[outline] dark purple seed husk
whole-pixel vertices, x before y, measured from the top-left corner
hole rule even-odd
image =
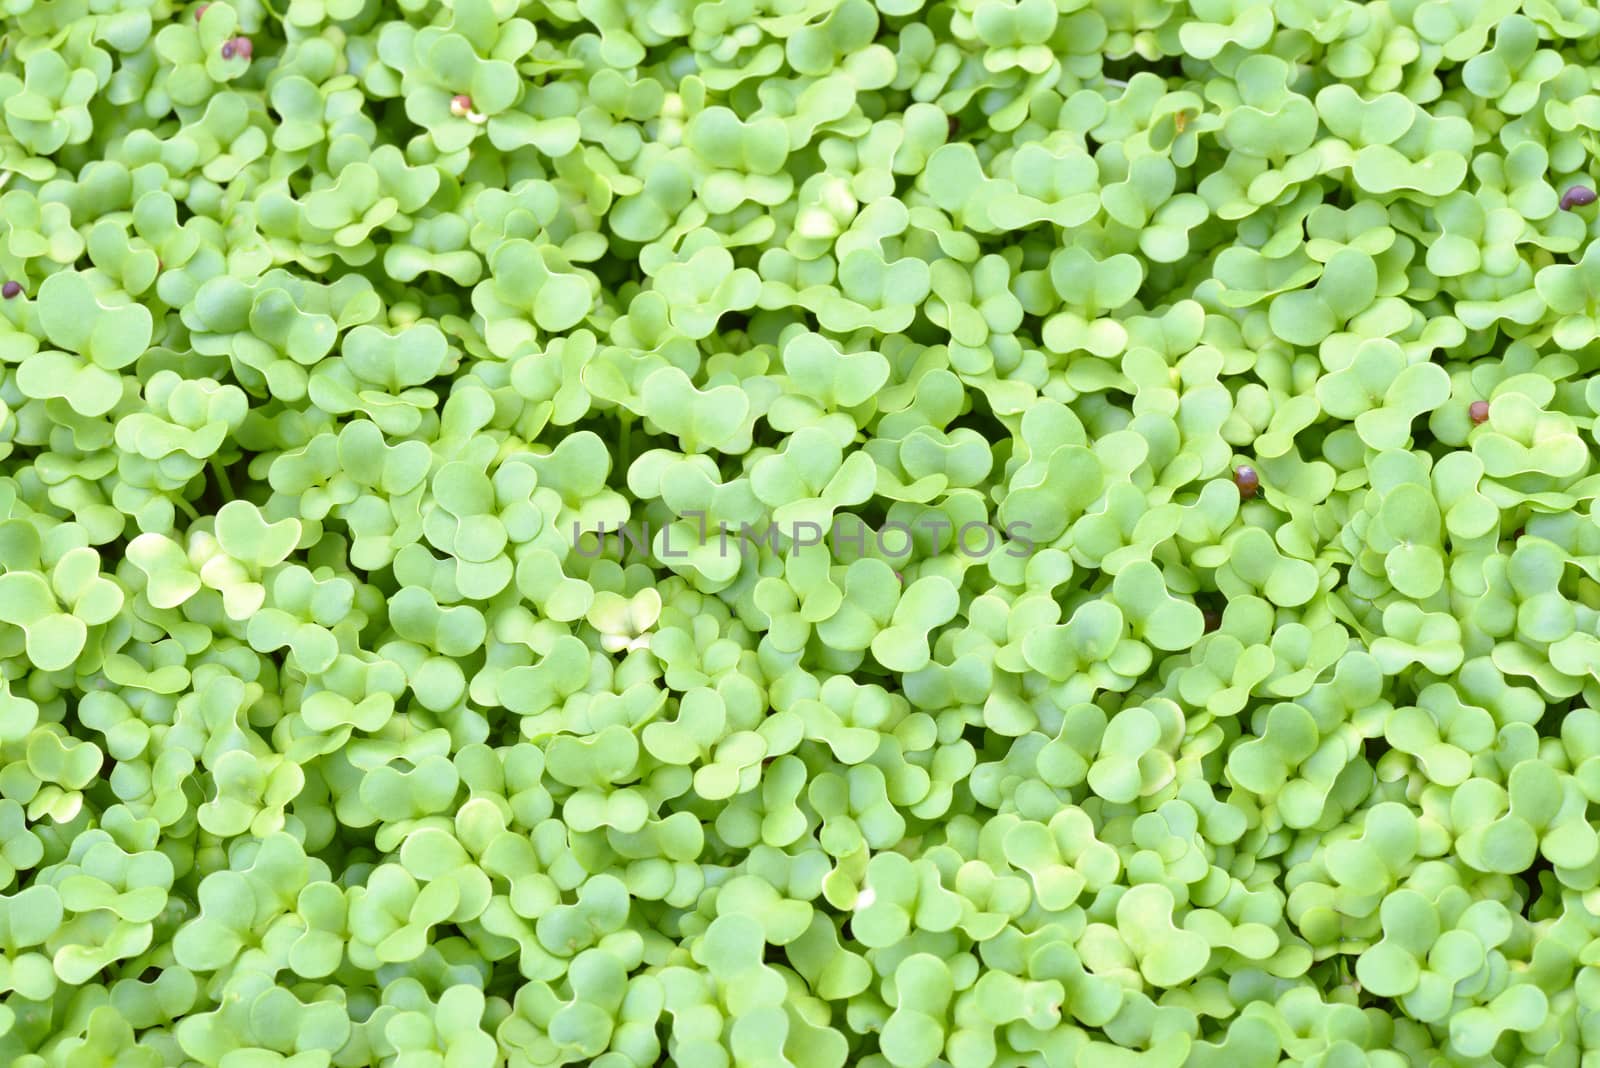
[[[1234,480],[1242,498],[1247,499],[1254,497],[1258,492],[1260,481],[1257,472],[1250,466],[1242,465],[1235,469]]]
[[[1576,207],[1586,206],[1595,202],[1597,198],[1596,192],[1587,186],[1575,185],[1566,190],[1561,199],[1560,206],[1563,210],[1572,210]]]
[[[23,289],[22,285],[13,279],[4,283],[0,288],[0,295],[5,299],[12,299],[18,296],[22,293]]]
[[[221,56],[226,60],[231,60],[235,55],[236,50],[233,41],[229,40],[221,46]]]

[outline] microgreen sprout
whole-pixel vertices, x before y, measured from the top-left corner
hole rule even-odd
[[[1584,1065],[1600,1056],[1600,375],[1600,245],[1592,219],[1600,10],[1576,0],[1187,0],[802,0],[661,4],[576,0],[212,0],[194,5],[0,0],[0,962],[0,1064],[29,1068],[654,1068],[993,1068]]]

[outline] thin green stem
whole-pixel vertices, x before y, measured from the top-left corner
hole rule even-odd
[[[216,477],[220,493],[226,501],[232,501],[236,499],[236,495],[231,484],[231,481],[225,467],[220,461],[213,457],[210,461],[210,466]]]

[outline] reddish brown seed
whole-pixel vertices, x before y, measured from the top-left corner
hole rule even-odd
[[[1234,480],[1242,498],[1246,499],[1253,498],[1257,494],[1260,483],[1258,473],[1251,467],[1244,464],[1235,469]]]
[[[1469,407],[1469,417],[1474,425],[1480,425],[1488,421],[1489,415],[1489,405],[1487,401],[1478,400],[1472,402]]]
[[[1204,631],[1208,633],[1214,632],[1220,628],[1222,622],[1222,618],[1220,613],[1212,609],[1203,609]]]
[[[450,112],[457,117],[466,117],[472,110],[472,102],[470,96],[459,94],[453,97],[450,104]]]
[[[239,57],[249,61],[253,54],[253,45],[249,37],[239,36],[233,39],[235,54]]]
[[[0,288],[0,295],[9,300],[19,296],[22,292],[23,288],[21,284],[14,280],[8,280]]]
[[[209,3],[202,3],[195,8],[194,17],[197,22],[201,20],[205,12],[209,8]]]

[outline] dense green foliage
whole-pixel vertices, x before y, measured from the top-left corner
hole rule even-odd
[[[986,1068],[1588,1066],[1600,1059],[1600,475],[1599,7],[1580,0],[367,0],[0,0],[0,1061],[12,1068]]]

